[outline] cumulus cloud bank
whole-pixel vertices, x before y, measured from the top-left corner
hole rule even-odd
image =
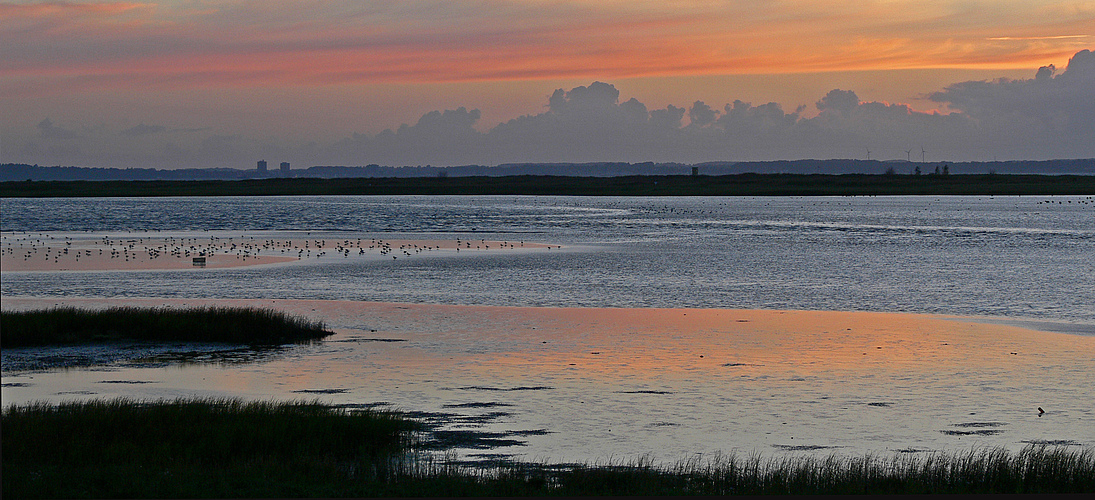
[[[806,119],[804,105],[790,111],[773,102],[756,105],[738,99],[719,108],[697,100],[687,108],[672,106],[651,110],[634,98],[621,102],[620,91],[610,84],[598,82],[568,90],[558,89],[549,98],[546,112],[512,119],[480,134],[472,128],[479,115],[464,108],[426,115],[417,124],[356,141],[340,152],[341,163],[438,164],[528,162],[648,161],[702,162],[706,161],[817,158],[864,158],[869,148],[875,159],[909,158],[909,150],[927,150],[926,157],[947,160],[1033,159],[1095,157],[1095,53],[1085,50],[1074,55],[1065,70],[1058,72],[1051,66],[1041,68],[1031,80],[962,81],[930,95],[931,100],[946,106],[950,112],[918,112],[903,104],[861,101],[853,90],[834,89],[815,103],[817,115]]]
[[[1075,54],[1064,70],[1043,66],[1031,79],[960,82],[928,96],[948,111],[919,112],[904,104],[862,101],[853,90],[833,89],[814,103],[816,115],[803,106],[788,111],[775,101],[756,105],[736,99],[720,107],[696,100],[686,107],[651,109],[634,98],[624,100],[613,84],[598,82],[568,90],[556,89],[547,100],[545,112],[510,119],[482,132],[475,127],[481,116],[478,109],[459,108],[427,113],[416,122],[374,135],[354,134],[333,143],[289,145],[275,138],[255,139],[238,134],[189,129],[185,134],[164,134],[168,127],[142,124],[108,134],[101,131],[77,132],[44,118],[34,139],[16,148],[18,160],[29,163],[116,166],[177,167],[252,166],[257,158],[288,160],[297,165],[447,165],[546,162],[646,161],[694,163],[708,161],[766,160],[812,158],[865,158],[868,148],[873,159],[905,159],[926,149],[926,160],[963,160],[1081,158],[1095,157],[1095,53],[1085,49]]]
[[[1032,80],[1000,80],[989,82],[963,82],[952,85],[941,91],[931,94],[930,98],[960,112],[975,122],[980,136],[1006,138],[1008,142],[996,146],[1010,155],[1019,155],[1022,150],[1048,150],[1061,157],[1095,157],[1095,66],[1095,52],[1084,50],[1071,57],[1066,69],[1058,74],[1053,65],[1040,68]]]

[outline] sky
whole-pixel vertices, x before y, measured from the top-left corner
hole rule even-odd
[[[151,168],[253,168],[258,159],[304,168],[315,165],[493,165],[516,162],[684,162],[843,158],[960,161],[1095,157],[1095,0],[465,0],[232,0],[66,1],[0,1],[0,163]]]

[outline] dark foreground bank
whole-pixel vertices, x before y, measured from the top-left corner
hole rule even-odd
[[[509,464],[481,470],[454,465],[421,452],[424,425],[390,411],[337,409],[309,402],[243,402],[236,400],[187,400],[144,402],[124,400],[14,406],[3,409],[3,496],[7,498],[469,496],[765,494],[981,493],[1078,493],[1095,491],[1095,453],[1092,449],[1029,447],[1015,454],[1000,450],[978,450],[956,454],[896,455],[892,457],[746,458],[725,457],[660,466],[642,462],[615,465],[554,467],[534,464]]]
[[[321,321],[313,321],[266,309],[214,307],[204,307],[181,309],[157,308],[117,307],[103,310],[86,310],[68,308],[0,313],[0,346],[17,347],[124,341],[185,342],[216,342],[253,345],[275,345],[318,340],[332,334]]]
[[[226,181],[0,181],[0,197],[105,197],[138,196],[259,196],[282,195],[543,195],[586,196],[807,196],[870,195],[1082,195],[1095,193],[1095,176],[1075,175],[910,175],[740,174],[717,176],[656,175],[609,177],[577,177],[528,175],[492,177],[342,178],[335,179],[287,178]]]

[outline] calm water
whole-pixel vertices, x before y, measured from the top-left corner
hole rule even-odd
[[[44,354],[101,360],[100,366],[65,370],[4,369],[4,403],[123,396],[151,399],[198,395],[270,399],[319,398],[334,404],[367,405],[383,402],[442,422],[444,430],[477,430],[515,443],[458,450],[466,460],[518,459],[547,462],[629,460],[645,455],[668,463],[698,453],[822,453],[923,452],[1045,443],[1080,447],[1095,444],[1090,338],[1034,332],[1020,338],[992,330],[980,337],[951,332],[942,320],[919,327],[844,317],[793,328],[795,338],[764,333],[773,318],[749,320],[746,309],[865,310],[975,315],[1053,323],[1046,328],[1092,334],[1095,328],[1095,197],[624,198],[522,197],[274,197],[225,198],[0,200],[0,230],[68,235],[188,233],[327,238],[480,239],[563,244],[564,249],[434,256],[393,260],[334,257],[251,268],[113,272],[4,272],[0,286],[6,307],[42,303],[38,296],[96,308],[115,304],[208,303],[268,307],[325,319],[338,334],[325,342],[266,353],[197,353],[213,363],[178,364],[176,348],[133,362],[112,360],[119,353],[58,348]],[[724,310],[680,311],[678,324],[635,310],[617,316],[593,310],[459,308],[398,303],[519,306],[717,308]],[[4,365],[42,357],[40,350],[4,349]]]
[[[452,258],[334,263],[201,272],[5,273],[1,289],[4,296],[35,296],[328,299],[448,304],[586,307],[688,307],[896,311],[1023,318],[1095,325],[1095,197],[816,197],[768,198],[420,197],[350,197],[166,198],[1,200],[0,230],[67,232],[219,231],[303,234],[333,238],[364,235],[390,238],[474,238],[567,244],[562,252]]]

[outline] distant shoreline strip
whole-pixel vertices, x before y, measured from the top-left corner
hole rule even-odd
[[[282,178],[227,181],[0,181],[0,197],[11,198],[46,197],[150,197],[173,196],[289,196],[312,195],[530,195],[553,196],[855,196],[878,195],[1095,195],[1095,175],[1032,175],[998,174],[968,175],[768,174],[713,175],[641,175],[613,177],[582,177],[526,175],[494,177],[348,178],[329,179],[311,178]]]

